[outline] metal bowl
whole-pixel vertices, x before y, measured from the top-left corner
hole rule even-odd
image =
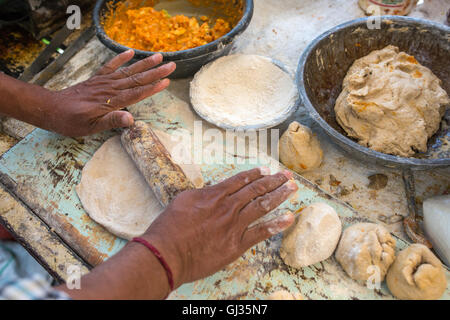
[[[415,157],[407,158],[386,154],[364,147],[348,137],[336,121],[334,107],[337,98],[342,90],[342,82],[348,70],[355,60],[367,55],[372,51],[381,49],[391,44],[412,55],[423,65],[431,69],[436,76],[440,78],[444,89],[450,94],[450,43],[449,38],[450,28],[444,25],[414,18],[393,16],[382,16],[381,21],[381,29],[368,29],[373,18],[363,18],[351,21],[338,26],[324,33],[314,40],[306,49],[300,59],[296,79],[302,101],[311,116],[329,136],[331,140],[348,153],[362,161],[369,162],[393,168],[421,170],[450,166],[450,109],[446,114],[440,130],[428,141],[428,151],[424,153],[418,153]]]
[[[169,78],[184,78],[192,76],[204,65],[222,56],[226,55],[231,51],[233,43],[236,37],[246,30],[252,18],[254,6],[253,0],[233,0],[238,6],[241,2],[243,5],[243,16],[235,27],[228,33],[222,37],[212,42],[202,46],[186,50],[173,52],[161,52],[165,62],[174,61],[177,65],[177,69]],[[106,34],[101,23],[101,18],[105,12],[106,6],[111,0],[98,0],[95,6],[93,16],[97,36],[104,45],[116,53],[121,53],[130,49],[109,38]],[[135,60],[144,59],[158,52],[144,51],[135,49]]]

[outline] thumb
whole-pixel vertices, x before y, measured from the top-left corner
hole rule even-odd
[[[96,132],[106,131],[111,129],[129,127],[133,125],[134,121],[133,117],[129,112],[123,111],[114,111],[109,113],[104,116],[99,120],[95,129]]]

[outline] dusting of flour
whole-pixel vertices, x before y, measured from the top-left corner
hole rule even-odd
[[[256,55],[233,55],[223,57],[208,65],[198,72],[191,83],[190,96],[195,110],[201,115],[215,122],[215,124],[235,127],[244,126],[256,126],[261,125],[279,117],[287,112],[290,106],[294,104],[297,98],[297,90],[293,81],[289,74],[283,71],[268,58]]]

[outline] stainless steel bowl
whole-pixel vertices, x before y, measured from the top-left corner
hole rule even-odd
[[[363,18],[351,21],[338,26],[322,34],[309,45],[300,58],[296,79],[302,101],[311,116],[329,136],[332,141],[351,155],[360,160],[394,168],[421,170],[450,166],[450,110],[447,110],[441,129],[429,140],[427,153],[418,153],[415,157],[407,158],[381,153],[362,146],[348,137],[335,119],[334,106],[337,98],[342,90],[342,82],[348,70],[355,60],[367,55],[374,50],[381,49],[390,44],[397,46],[402,50],[413,56],[423,65],[431,69],[442,81],[444,89],[450,94],[450,27],[424,20],[406,17],[390,16],[382,16],[381,21],[381,29],[368,29],[368,18]]]

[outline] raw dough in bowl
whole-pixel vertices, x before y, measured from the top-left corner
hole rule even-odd
[[[442,83],[429,69],[419,64],[414,57],[402,52],[396,46],[388,46],[384,49],[374,51],[354,63],[348,72],[343,83],[343,90],[336,102],[335,109],[337,121],[350,137],[354,138],[362,145],[383,153],[407,157],[411,157],[417,152],[426,152],[428,139],[432,137],[438,130],[446,107],[450,102],[449,98],[445,90],[441,87]]]

